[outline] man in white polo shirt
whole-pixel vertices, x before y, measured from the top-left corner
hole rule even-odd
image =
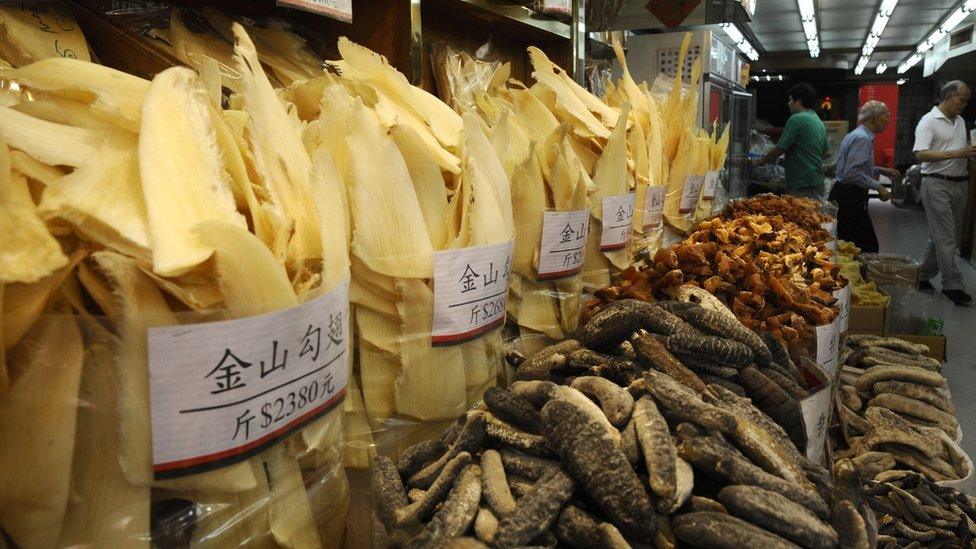
[[[930,232],[930,238],[920,270],[920,289],[933,289],[930,280],[941,271],[942,293],[957,305],[968,303],[972,299],[964,290],[962,276],[955,263],[958,237],[963,225],[969,183],[967,159],[976,157],[976,145],[968,145],[964,120],[960,117],[971,95],[970,89],[963,81],[952,81],[941,88],[939,96],[940,103],[921,119],[916,129],[914,147],[916,159],[921,163],[922,178],[921,195]]]

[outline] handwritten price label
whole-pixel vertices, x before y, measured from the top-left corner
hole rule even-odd
[[[538,274],[539,280],[549,280],[563,278],[575,275],[582,271],[589,224],[589,209],[569,211],[544,211]]]
[[[707,171],[704,181],[702,193],[702,198],[706,200],[714,200],[721,182],[718,171]]]
[[[653,186],[647,188],[644,203],[644,216],[643,218],[644,230],[660,227],[663,223],[663,210],[665,199],[666,186]]]
[[[497,244],[441,251],[434,254],[434,308],[432,345],[443,346],[459,344],[476,338],[504,324],[514,241]]]
[[[635,197],[634,193],[606,197],[602,198],[602,227],[600,247],[600,251],[606,251],[622,249],[627,247],[630,241],[632,230]]]
[[[837,330],[837,319],[834,322],[816,327],[816,360],[818,365],[827,375],[828,379],[832,379],[838,367],[839,338],[839,334]]]
[[[705,175],[690,175],[686,177],[679,205],[679,213],[683,214],[692,212],[696,209],[698,201],[705,178]]]
[[[807,457],[815,463],[820,463],[823,458],[826,440],[831,392],[831,388],[829,386],[801,400],[801,409],[806,429],[808,442],[806,452]]]
[[[210,470],[239,462],[266,449],[341,403],[346,391],[349,347],[348,279],[329,292],[293,308],[247,318],[218,322],[149,328],[148,339],[153,462],[155,479],[173,478]]]

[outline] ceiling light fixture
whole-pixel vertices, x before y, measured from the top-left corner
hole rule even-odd
[[[876,14],[868,34],[862,47],[861,53],[854,71],[855,75],[860,75],[866,67],[874,51],[878,44],[892,14],[899,0],[883,0]],[[882,74],[883,70],[877,74]]]
[[[900,79],[896,81],[898,82],[896,82],[898,86],[905,84],[907,81],[907,79],[903,78]]]
[[[734,42],[736,46],[746,57],[752,61],[756,61],[759,57],[759,53],[745,37],[739,28],[734,23],[722,23],[721,27],[729,38]]]
[[[817,58],[820,54],[820,42],[818,34],[815,9],[814,6],[814,0],[797,0],[798,7],[800,14],[802,27],[806,40],[809,53],[811,58]]]
[[[880,75],[882,74],[887,70],[888,66],[886,62],[882,61],[877,66],[875,70],[876,74]]]
[[[915,51],[905,60],[900,64],[897,70],[898,74],[902,74],[906,72],[916,65],[924,58],[924,54],[932,49],[937,44],[950,34],[953,29],[957,26],[970,14],[976,10],[976,0],[965,0],[957,5],[928,35],[925,39],[918,44]]]

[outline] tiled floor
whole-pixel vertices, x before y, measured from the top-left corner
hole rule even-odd
[[[940,285],[938,280],[932,280],[938,290],[926,293],[929,298],[920,300],[918,305],[926,307],[926,316],[932,318],[942,318],[944,322],[944,333],[947,339],[947,351],[948,361],[943,371],[948,381],[957,410],[957,416],[964,433],[962,447],[971,456],[976,456],[976,304],[965,306],[955,306],[938,291]],[[928,231],[923,210],[916,206],[900,208],[874,199],[869,206],[882,252],[909,255],[920,261],[928,238]],[[976,271],[968,261],[957,257],[957,264],[963,273],[967,291],[976,296]]]

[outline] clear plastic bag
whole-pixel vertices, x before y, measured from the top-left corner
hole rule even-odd
[[[450,46],[439,42],[431,45],[431,63],[439,97],[446,103],[459,112],[475,109],[477,95],[488,90],[497,71],[502,67],[502,63],[491,59],[494,55],[490,39],[475,51],[474,56],[462,51],[457,51]]]
[[[886,315],[886,330],[891,333],[910,334],[924,334],[928,314],[927,310],[931,300],[917,290],[919,264],[913,257],[892,254],[866,253],[860,255],[866,279],[875,283],[890,299]]]
[[[341,405],[243,461],[227,463],[207,471],[163,480],[140,468],[139,454],[150,447],[140,448],[139,434],[149,434],[148,402],[131,390],[131,382],[148,363],[131,352],[147,334],[139,330],[115,333],[111,318],[68,314],[63,304],[54,304],[58,312],[40,316],[27,333],[7,351],[7,363],[13,376],[9,396],[0,406],[0,428],[4,468],[0,475],[0,525],[18,547],[105,546],[224,547],[273,546],[339,546],[344,535],[349,492],[342,463],[343,422]],[[218,320],[213,314],[184,313],[182,321]],[[213,424],[212,436],[230,435]]]

